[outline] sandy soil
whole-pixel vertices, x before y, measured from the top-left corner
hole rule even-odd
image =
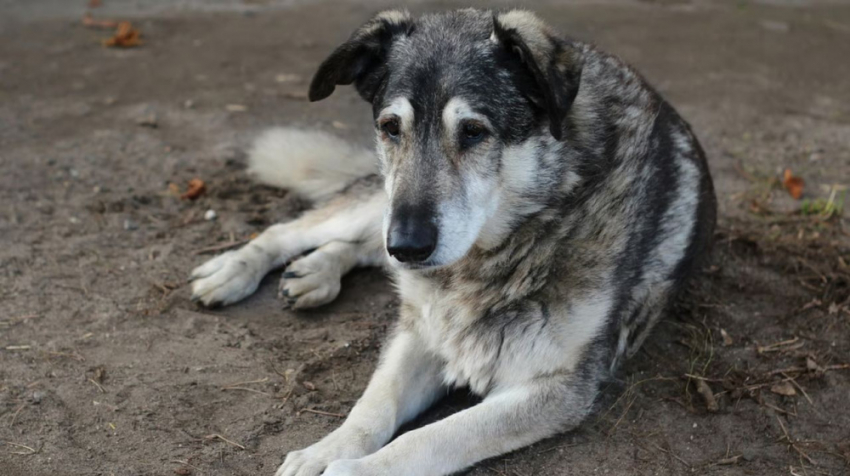
[[[130,50],[103,49],[99,41],[109,33],[81,27],[84,0],[74,8],[52,2],[0,2],[16,19],[0,21],[0,464],[1,475],[270,475],[288,451],[306,446],[337,426],[365,386],[398,303],[379,271],[361,270],[347,277],[338,302],[314,312],[285,312],[275,297],[277,276],[270,275],[257,294],[239,305],[213,311],[194,307],[184,281],[190,269],[209,257],[200,251],[247,237],[274,222],[293,217],[305,206],[282,191],[254,186],[243,176],[244,146],[263,128],[281,123],[323,128],[368,144],[369,108],[348,89],[317,105],[304,101],[306,81],[325,54],[379,7],[375,4],[238,1],[185,2],[187,9],[141,8],[142,2],[107,0],[109,15],[130,15],[144,34],[145,46]],[[721,225],[713,262],[644,348],[603,392],[596,415],[575,431],[477,466],[472,475],[679,475],[683,474],[838,475],[850,472],[850,371],[840,365],[850,363],[850,240],[841,222],[785,213],[800,208],[774,180],[787,167],[805,179],[808,199],[827,198],[830,184],[850,184],[850,8],[836,4],[660,1],[536,5],[542,15],[564,32],[593,41],[634,63],[693,124],[709,155],[721,205]],[[196,201],[182,201],[169,191],[169,182],[183,188],[192,177],[205,179],[209,192]],[[475,403],[459,390],[417,424]],[[715,396],[717,411],[709,411],[696,379],[703,378]],[[415,11],[455,6],[454,2],[418,2]],[[208,208],[217,211],[218,221],[202,219]]]

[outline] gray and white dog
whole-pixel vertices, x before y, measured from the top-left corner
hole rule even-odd
[[[250,170],[263,182],[288,188],[315,201],[317,207],[292,222],[273,226],[243,248],[220,256],[193,270],[193,297],[206,305],[234,303],[254,292],[264,274],[289,262],[281,282],[281,294],[293,308],[315,307],[336,298],[342,276],[357,265],[390,265],[401,298],[400,319],[369,385],[341,427],[311,447],[288,454],[278,476],[444,475],[575,427],[590,413],[600,385],[622,359],[634,353],[707,251],[717,214],[713,187],[704,155],[688,124],[629,66],[587,44],[559,37],[530,12],[496,13],[469,9],[414,18],[402,11],[385,11],[363,25],[321,65],[310,87],[310,100],[326,99],[338,85],[352,84],[373,107],[378,158],[326,134],[287,129],[272,130],[259,139],[250,155]],[[467,386],[484,401],[442,420],[392,439],[399,426],[415,417],[452,387]]]

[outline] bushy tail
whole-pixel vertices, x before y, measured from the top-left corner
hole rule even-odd
[[[312,201],[320,201],[328,198],[343,189],[354,180],[377,172],[377,160],[374,153],[360,147],[350,144],[338,137],[321,131],[309,131],[291,128],[273,128],[261,134],[255,141],[248,154],[248,173],[260,183],[286,189]]]

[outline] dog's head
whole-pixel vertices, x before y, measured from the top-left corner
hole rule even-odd
[[[354,84],[361,96],[372,104],[380,158],[390,205],[384,224],[387,250],[395,264],[408,269],[448,265],[463,257],[475,244],[486,248],[494,245],[510,226],[499,212],[523,187],[528,188],[535,179],[535,153],[542,140],[554,142],[563,138],[566,118],[578,90],[581,67],[580,56],[567,43],[556,38],[538,18],[528,12],[515,11],[499,14],[469,9],[415,19],[403,11],[384,11],[361,27],[323,62],[311,83],[310,98],[313,102],[328,97],[338,85]]]

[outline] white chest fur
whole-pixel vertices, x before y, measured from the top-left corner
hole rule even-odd
[[[414,272],[401,271],[398,276],[400,294],[406,309],[404,325],[415,334],[431,352],[446,362],[443,373],[446,384],[468,387],[474,392],[482,395],[496,387],[521,383],[542,374],[557,371],[570,371],[575,368],[587,344],[601,331],[612,302],[610,293],[603,291],[590,294],[570,303],[548,302],[544,313],[539,302],[528,302],[515,320],[508,316],[482,316],[483,310],[462,297],[462,293],[440,287],[430,280]]]

